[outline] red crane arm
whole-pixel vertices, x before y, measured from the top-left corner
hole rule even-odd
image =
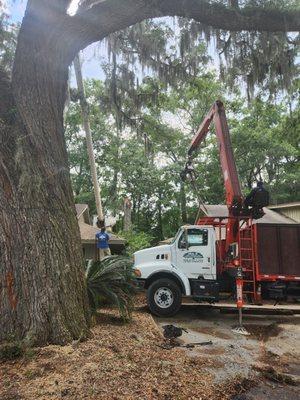
[[[188,150],[188,155],[191,156],[191,155],[199,146],[204,140],[209,130],[210,125],[215,113],[214,106],[215,105],[213,105],[208,113],[205,117],[192,140],[190,147]]]
[[[201,124],[196,134],[192,140],[191,145],[188,152],[189,157],[196,150],[203,141],[208,133],[211,122],[214,121],[218,142],[221,166],[222,168],[226,193],[226,202],[229,212],[229,216],[234,215],[236,209],[242,207],[243,201],[239,180],[235,163],[229,131],[225,113],[225,110],[222,102],[218,100],[213,105]]]

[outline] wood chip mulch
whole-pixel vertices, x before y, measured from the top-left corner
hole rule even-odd
[[[0,364],[0,400],[29,400],[86,399],[90,400],[101,399],[173,399],[222,400],[231,399],[235,390],[232,381],[223,387],[213,384],[212,378],[206,369],[213,362],[204,357],[190,357],[181,349],[176,347],[168,351],[159,346],[165,342],[151,315],[141,311],[134,311],[132,322],[124,324],[118,319],[114,310],[103,310],[96,324],[92,329],[92,337],[87,341],[66,346],[60,346],[50,345],[46,347],[36,349],[35,353],[17,360]]]

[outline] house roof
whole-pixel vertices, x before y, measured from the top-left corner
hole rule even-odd
[[[289,208],[293,208],[300,207],[300,201],[296,202],[284,203],[276,205],[272,205],[267,208],[271,209],[278,209]]]
[[[79,222],[79,227],[80,231],[81,239],[83,243],[95,243],[95,236],[98,231],[99,233],[99,229],[88,224],[84,222]],[[119,237],[115,235],[108,232],[110,237],[109,243],[113,245],[125,245],[126,242],[125,239]]]
[[[296,222],[287,217],[286,217],[271,210],[265,207],[263,209],[265,213],[263,217],[258,220],[254,220],[254,223],[286,223],[291,224],[296,223]],[[203,206],[201,206],[202,211],[208,216],[211,217],[225,217],[225,219],[228,215],[228,210],[226,205],[205,205],[205,210]]]
[[[77,215],[78,220],[80,216],[87,210],[88,210],[88,204],[75,204],[76,211]]]
[[[75,204],[78,222],[81,238],[82,243],[91,243],[91,244],[95,243],[95,236],[98,231],[99,233],[99,228],[95,227],[88,223],[89,219],[89,208],[87,204]],[[108,232],[110,236],[109,244],[113,245],[125,245],[126,240]]]
[[[89,212],[89,208],[87,204],[75,204],[75,205],[77,216],[78,221],[84,222],[88,224],[91,222]]]
[[[293,220],[267,208],[263,208],[265,215],[261,219],[253,221],[254,225],[256,223],[278,224],[276,223],[293,224],[298,223]],[[205,207],[201,206],[202,212],[209,217],[219,217],[224,218],[228,217],[228,209],[226,205],[206,205],[205,203]],[[159,242],[159,245],[169,244],[173,238],[169,238]]]

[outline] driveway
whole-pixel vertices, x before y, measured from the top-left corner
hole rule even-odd
[[[300,396],[299,386],[282,384],[270,371],[270,367],[275,367],[279,373],[291,374],[292,379],[300,380],[300,316],[252,315],[244,315],[243,322],[250,335],[246,336],[235,333],[231,329],[237,325],[237,315],[220,313],[219,310],[193,306],[184,305],[176,316],[164,319],[160,318],[154,318],[159,327],[168,324],[172,324],[186,328],[188,333],[184,332],[180,340],[181,344],[186,344],[212,341],[212,345],[196,346],[192,348],[184,348],[190,357],[207,356],[207,370],[213,375],[216,384],[240,377],[241,381],[247,379],[255,379],[262,374],[270,379],[261,379],[260,383],[249,389],[245,394],[236,397],[236,399],[263,399],[298,400]]]

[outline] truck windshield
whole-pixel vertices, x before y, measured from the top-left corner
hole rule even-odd
[[[201,229],[191,228],[187,230],[187,234],[188,244],[190,246],[207,246],[208,242],[208,230],[206,229]],[[185,232],[183,232],[178,242],[178,247],[181,248],[182,244],[183,241],[184,243],[186,239],[186,235]]]

